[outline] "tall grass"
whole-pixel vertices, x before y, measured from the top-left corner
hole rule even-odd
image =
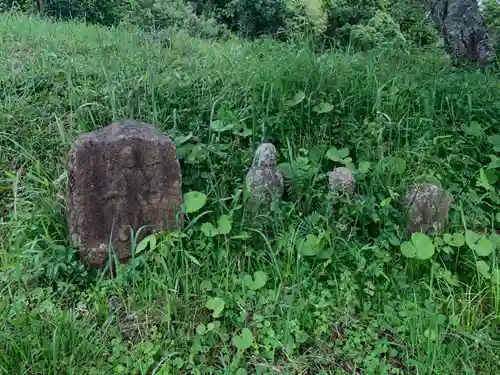
[[[116,373],[236,373],[341,373],[444,374],[454,372],[492,374],[498,366],[498,335],[499,290],[470,272],[473,260],[459,252],[454,259],[435,258],[460,278],[456,286],[431,277],[434,265],[402,260],[396,243],[403,228],[396,201],[410,183],[424,180],[441,184],[456,197],[449,231],[495,229],[496,197],[476,184],[481,171],[493,158],[500,106],[498,73],[455,69],[436,51],[413,50],[405,52],[377,50],[362,54],[333,51],[318,55],[303,41],[285,44],[266,39],[252,42],[240,40],[206,41],[178,33],[169,34],[168,43],[158,44],[146,34],[130,29],[106,29],[73,23],[54,23],[27,15],[0,14],[0,161],[3,172],[0,182],[0,268],[0,316],[6,323],[0,342],[0,371],[7,374]],[[63,211],[64,157],[76,135],[128,117],[154,124],[176,140],[183,173],[183,191],[200,190],[210,197],[202,218],[188,217],[187,239],[164,238],[158,248],[119,268],[114,280],[84,269],[68,241]],[[284,200],[256,222],[250,221],[240,203],[243,178],[256,144],[269,140],[278,147],[280,163],[291,163],[302,172],[291,182]],[[358,176],[358,197],[334,212],[326,196],[326,177],[333,164],[323,156],[329,147],[348,148],[354,163],[371,162],[371,172]],[[300,255],[298,244],[309,232],[327,237],[326,255],[310,260]],[[221,214],[232,217],[232,235],[209,238],[199,229],[202,222],[216,223]],[[245,350],[234,343],[246,327],[253,332],[252,345]],[[211,123],[217,120],[234,125],[233,131],[217,133]],[[265,286],[255,287],[256,270],[266,274]],[[323,102],[333,106],[326,114],[316,110]],[[494,186],[496,169],[487,172]]]

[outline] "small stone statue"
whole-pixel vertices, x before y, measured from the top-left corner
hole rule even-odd
[[[420,232],[428,234],[432,234],[437,233],[443,230],[448,218],[448,213],[452,200],[452,196],[443,189],[433,184],[425,183],[413,185],[407,192],[403,198],[401,204],[407,215],[407,230],[410,235],[416,232]]]
[[[333,170],[330,175],[329,180],[329,184],[330,192],[334,193],[345,194],[352,198],[354,197],[355,188],[356,182],[351,170],[345,167],[338,167]]]
[[[284,190],[284,181],[281,171],[277,168],[276,155],[276,150],[273,144],[269,143],[262,143],[256,151],[252,165],[246,176],[246,187],[250,194],[251,198],[259,203],[268,205],[276,198],[280,198]]]

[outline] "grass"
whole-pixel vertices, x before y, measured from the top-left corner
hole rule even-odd
[[[498,172],[500,94],[498,73],[453,68],[438,51],[403,51],[378,50],[363,54],[332,52],[317,55],[306,43],[280,44],[273,41],[204,41],[176,32],[161,45],[134,30],[100,28],[73,23],[54,23],[27,15],[1,14],[0,19],[0,161],[3,173],[0,178],[0,315],[3,326],[0,342],[0,372],[7,374],[311,374],[495,374],[500,360],[500,288],[497,256]],[[68,242],[63,210],[64,158],[75,136],[127,117],[155,124],[175,140],[183,170],[183,192],[200,191],[209,198],[201,210],[188,215],[184,238],[163,234],[156,246],[117,270],[116,278],[86,270],[77,260],[76,251]],[[424,181],[441,184],[455,197],[447,233],[433,238],[434,254],[430,260],[405,259],[400,250],[404,230],[398,198],[410,184]],[[242,204],[243,180],[256,146],[264,140],[275,143],[288,181],[284,199],[257,220],[250,220]],[[351,202],[327,198],[327,173],[337,164],[324,155],[332,148],[347,148],[357,173],[357,197]],[[206,236],[202,223],[217,224],[222,216],[229,224],[225,234]],[[477,232],[487,233],[478,243]]]

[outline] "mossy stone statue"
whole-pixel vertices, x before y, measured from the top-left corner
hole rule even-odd
[[[281,197],[284,190],[284,180],[281,171],[278,169],[276,159],[276,149],[272,143],[263,143],[256,150],[252,165],[246,175],[246,187],[252,201],[261,205],[270,205],[273,200]]]

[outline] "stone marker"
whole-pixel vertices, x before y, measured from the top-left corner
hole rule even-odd
[[[447,222],[449,209],[452,201],[452,196],[447,192],[441,188],[432,184],[425,183],[413,185],[406,193],[402,200],[402,206],[407,216],[407,230],[410,235],[416,232],[420,232],[428,234],[432,234],[437,233],[443,230]]]
[[[284,190],[284,180],[281,171],[277,168],[276,155],[276,150],[273,144],[269,143],[263,143],[257,148],[252,165],[246,176],[246,186],[252,199],[256,202],[268,205],[276,198],[280,198]]]
[[[330,175],[329,180],[329,186],[330,192],[334,193],[345,194],[352,198],[354,197],[355,188],[356,182],[351,170],[345,167],[337,167],[339,168],[334,168]]]
[[[112,243],[116,255],[120,262],[127,262],[131,256],[131,227],[135,234],[141,227],[148,225],[152,227],[141,229],[137,242],[155,230],[176,230],[177,224],[182,225],[181,202],[181,174],[180,165],[176,157],[176,149],[171,139],[160,132],[154,126],[133,121],[126,121],[110,125],[99,131],[83,134],[77,139],[69,153],[67,163],[68,174],[67,205],[67,220],[72,241],[78,246],[80,255],[85,264],[91,267],[102,267],[108,261],[108,244]]]

